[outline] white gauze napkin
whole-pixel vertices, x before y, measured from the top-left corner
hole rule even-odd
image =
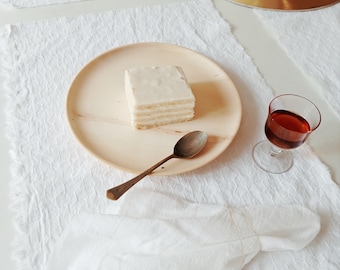
[[[263,131],[269,102],[273,96],[272,90],[267,86],[251,59],[233,35],[227,22],[222,19],[209,0],[198,0],[184,3],[131,9],[25,23],[1,28],[0,35],[1,60],[7,99],[7,134],[11,142],[12,174],[10,193],[16,215],[16,225],[18,233],[14,246],[18,269],[44,269],[58,238],[70,222],[82,212],[103,213],[113,202],[105,199],[106,190],[133,177],[133,175],[113,168],[102,162],[82,148],[71,132],[66,120],[65,103],[69,87],[74,77],[84,65],[107,50],[126,44],[151,41],[171,43],[183,46],[199,52],[215,61],[228,73],[238,89],[242,102],[242,122],[238,133],[233,142],[223,154],[205,166],[194,171],[179,175],[167,176],[148,176],[134,187],[156,191],[199,203],[219,204],[234,208],[249,206],[282,205],[298,204],[306,207],[320,216],[321,226],[320,232],[310,244],[301,250],[262,253],[247,264],[244,269],[279,270],[294,269],[335,269],[339,261],[334,251],[339,248],[340,234],[340,190],[332,180],[329,172],[306,144],[293,152],[295,157],[294,166],[289,172],[279,175],[268,174],[257,167],[251,158],[252,147],[265,136]],[[159,203],[157,207],[161,209],[167,206]]]
[[[313,79],[321,86],[325,98],[334,109],[340,118],[340,26],[340,4],[336,4],[325,8],[310,11],[294,12],[285,12],[254,9],[254,11],[258,16],[277,38],[280,43],[285,49],[288,55]]]
[[[235,208],[231,208],[221,205],[192,203],[185,200],[150,191],[133,189],[115,206],[116,209],[108,209],[105,214],[98,214],[84,213],[71,222],[56,245],[47,266],[48,270],[71,269],[165,269],[208,269],[221,270],[225,269],[236,270],[241,269],[260,251],[292,250],[300,249],[312,241],[320,229],[320,221],[318,216],[305,208],[298,206],[266,206]]]

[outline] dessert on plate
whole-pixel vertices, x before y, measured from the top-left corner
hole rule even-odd
[[[132,126],[137,129],[146,129],[162,125],[186,121],[191,120],[194,116],[195,97],[194,96],[182,68],[177,66],[155,66],[151,67],[137,67],[125,71],[125,88],[131,119]]]

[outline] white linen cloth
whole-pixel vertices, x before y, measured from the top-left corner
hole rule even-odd
[[[19,8],[30,8],[34,7],[50,5],[57,4],[63,4],[75,2],[84,1],[92,1],[90,0],[1,0],[0,3],[1,4],[8,5]]]
[[[254,9],[255,14],[268,26],[272,33],[278,40],[287,53],[295,62],[299,66],[314,80],[320,85],[325,98],[334,109],[338,117],[340,117],[340,24],[339,20],[340,16],[340,3],[328,7],[310,11],[291,12],[273,11],[258,9]]]
[[[307,247],[299,251],[291,251],[262,253],[247,264],[243,269],[336,269],[340,267],[339,251],[340,231],[340,189],[332,180],[328,170],[313,153],[307,144],[294,151],[295,161],[293,168],[285,174],[275,175],[264,172],[254,164],[251,153],[253,145],[264,137],[263,127],[268,104],[273,95],[250,58],[231,32],[229,24],[222,19],[209,0],[198,0],[184,3],[105,12],[72,17],[26,23],[2,28],[0,34],[2,72],[5,77],[6,94],[8,102],[6,109],[8,124],[7,131],[11,144],[11,154],[13,161],[11,189],[13,208],[17,211],[16,222],[19,233],[15,243],[15,256],[18,261],[18,269],[44,269],[58,238],[73,219],[84,212],[103,213],[107,207],[116,203],[106,199],[105,194],[107,189],[131,178],[131,174],[117,170],[99,161],[80,146],[69,129],[65,114],[65,100],[71,81],[80,69],[96,56],[108,50],[121,45],[139,42],[154,41],[172,43],[187,47],[202,53],[218,63],[231,77],[239,91],[243,107],[243,115],[240,129],[233,142],[223,154],[202,168],[184,174],[172,176],[148,176],[135,186],[141,189],[147,189],[171,195],[197,203],[220,204],[232,208],[272,205],[286,205],[297,204],[306,207],[320,216],[321,231]],[[155,203],[160,209],[166,206]]]
[[[108,209],[105,214],[97,214],[85,213],[71,222],[56,245],[47,266],[47,270],[72,269],[149,269],[196,269],[224,269],[235,270],[242,269],[259,251],[294,250],[300,249],[309,244],[319,231],[320,227],[319,217],[305,208],[298,206],[267,206],[236,208],[228,208],[222,205],[195,203],[151,191],[133,189],[115,205],[117,209]]]

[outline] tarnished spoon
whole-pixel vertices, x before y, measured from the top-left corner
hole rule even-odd
[[[107,190],[106,196],[110,199],[115,200],[119,199],[124,193],[139,181],[167,161],[173,158],[190,158],[196,155],[203,149],[207,142],[208,136],[205,132],[199,131],[194,131],[187,134],[180,139],[175,145],[173,153],[145,171],[140,174],[132,179],[122,184]]]

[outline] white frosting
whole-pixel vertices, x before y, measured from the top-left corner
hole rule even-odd
[[[183,71],[180,67],[172,66],[166,66],[162,67],[147,67],[135,68],[125,71],[125,89],[132,121],[132,125],[137,128],[147,128],[155,126],[184,121],[192,119],[194,115],[195,98],[187,81]]]

